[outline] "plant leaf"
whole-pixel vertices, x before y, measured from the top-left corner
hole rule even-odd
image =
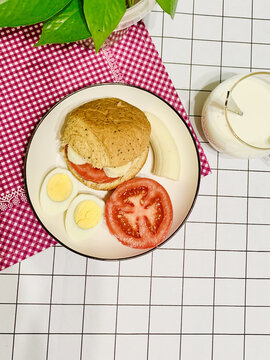
[[[116,27],[126,11],[126,7],[125,0],[84,0],[84,12],[88,27],[92,35],[94,42],[96,51],[98,51],[104,42],[111,33]]]
[[[88,29],[84,16],[82,8],[82,0],[72,0],[68,6],[64,8],[61,12],[57,14],[45,22],[44,23],[41,36],[39,40],[35,45],[36,46],[47,44],[60,43],[72,42],[91,37],[91,34]]]
[[[48,19],[57,13],[65,7],[71,0],[0,0],[0,27],[4,27],[6,26],[10,27],[24,25],[29,25],[37,23]]]
[[[156,0],[157,2],[164,11],[170,15],[171,15],[172,19],[174,17],[178,1],[179,0]]]

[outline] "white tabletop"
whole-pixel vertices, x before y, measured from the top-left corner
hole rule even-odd
[[[269,360],[270,348],[270,164],[263,159],[249,160],[232,159],[218,153],[209,146],[201,131],[200,122],[201,108],[210,91],[221,81],[234,75],[257,70],[270,70],[270,0],[180,0],[174,21],[157,8],[144,20],[170,75],[205,151],[213,173],[202,179],[198,198],[194,208],[186,223],[178,233],[162,247],[146,255],[131,260],[116,262],[87,259],[57,245],[0,273],[0,360],[6,360],[229,360]]]

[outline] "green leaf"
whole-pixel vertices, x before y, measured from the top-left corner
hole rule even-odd
[[[24,25],[29,25],[37,23],[48,19],[63,9],[71,0],[0,0],[0,27],[8,26],[9,27]]]
[[[179,0],[156,0],[157,2],[164,11],[170,15],[171,15],[172,19],[174,17],[178,1]]]
[[[41,36],[39,40],[35,45],[36,46],[47,44],[60,43],[72,42],[91,37],[91,34],[88,29],[84,16],[82,8],[82,0],[72,0],[70,4],[66,7],[59,13],[48,20],[44,23]]]
[[[84,12],[86,20],[94,41],[96,51],[98,51],[104,42],[116,27],[123,16],[126,10],[125,0],[84,0]]]

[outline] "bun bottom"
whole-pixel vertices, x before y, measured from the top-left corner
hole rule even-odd
[[[71,173],[82,183],[88,187],[97,190],[103,190],[105,191],[110,190],[115,188],[122,183],[136,176],[136,175],[141,169],[145,163],[148,155],[149,147],[149,145],[146,150],[138,157],[134,160],[131,166],[126,174],[113,181],[109,183],[97,183],[87,180],[84,179],[73,170],[68,160],[64,151],[62,153],[68,168]]]

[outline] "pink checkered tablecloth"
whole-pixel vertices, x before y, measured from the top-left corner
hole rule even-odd
[[[202,148],[196,136],[176,91],[166,71],[143,22],[131,27],[121,41],[110,47],[105,48],[97,54],[92,50],[75,43],[37,47],[33,47],[41,32],[41,26],[37,25],[26,27],[0,29],[0,220],[0,271],[55,244],[55,240],[50,237],[35,218],[25,195],[22,172],[25,149],[32,132],[38,122],[47,111],[58,101],[63,97],[79,89],[92,84],[110,82],[122,82],[146,89],[160,96],[175,108],[182,116],[193,133],[200,155],[202,175],[206,175],[210,172],[210,168]]]

